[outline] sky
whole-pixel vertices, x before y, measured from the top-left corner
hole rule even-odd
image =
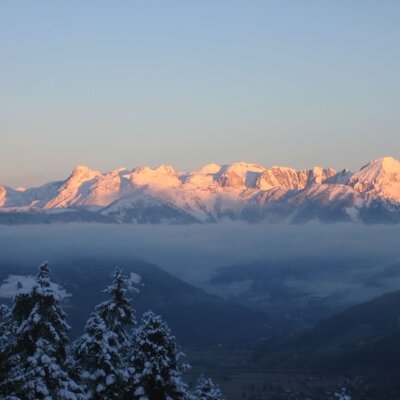
[[[101,171],[108,171],[123,166],[129,169],[142,165],[172,164],[179,170],[192,170],[211,162],[223,164],[244,160],[268,166],[276,164],[301,168],[317,165],[356,170],[370,160],[386,155],[400,158],[400,23],[400,1],[293,1],[238,1],[234,0],[142,1],[21,1],[5,0],[0,2],[0,181],[11,186],[35,186],[51,180],[66,178],[76,164],[83,164]]]

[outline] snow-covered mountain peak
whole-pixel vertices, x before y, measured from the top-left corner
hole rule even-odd
[[[363,167],[349,179],[349,183],[356,191],[369,193],[370,198],[379,195],[385,198],[391,199],[396,201],[400,201],[400,162],[392,157],[384,157],[373,161]]]
[[[3,206],[6,200],[7,193],[5,188],[3,188],[5,187],[0,185],[0,207]]]
[[[178,174],[177,173],[173,167],[169,165],[161,165],[153,169],[147,166],[142,166],[134,169],[131,174],[134,175],[146,177],[146,176],[150,178],[151,177],[159,176],[172,175],[174,176]]]
[[[336,175],[337,171],[333,168],[313,167],[312,169],[308,171],[308,178],[307,185],[314,184],[321,184],[327,180],[328,179]]]
[[[91,179],[96,176],[100,175],[102,174],[98,171],[93,170],[86,166],[82,165],[77,165],[73,170],[69,178],[69,180],[74,179],[80,180],[84,180]]]
[[[154,171],[151,168],[145,165],[144,165],[137,167],[132,170],[132,174],[142,174],[151,173],[151,171]]]
[[[44,209],[60,208],[64,208],[69,206],[73,204],[77,201],[78,192],[82,192],[82,186],[85,182],[90,181],[103,175],[98,171],[92,170],[88,167],[81,165],[77,165],[74,169],[69,177],[61,187],[59,188],[57,196],[45,204]]]
[[[384,173],[398,172],[400,168],[400,161],[392,157],[387,156],[372,161],[363,167],[361,168],[359,172],[368,173],[371,178],[373,175],[377,176]]]
[[[177,174],[177,173],[174,168],[170,165],[161,164],[153,171],[156,171],[157,173],[166,174]]]
[[[373,162],[371,163],[378,162],[385,166],[390,168],[392,166],[398,167],[398,166],[400,163],[400,161],[391,156],[385,156],[373,161]]]
[[[262,190],[268,190],[274,188],[280,188],[286,190],[301,190],[310,185],[317,184],[321,184],[331,177],[337,174],[337,171],[331,168],[327,169],[320,167],[315,167],[311,169],[299,171],[289,167],[283,167],[274,165],[270,168],[266,169],[260,176],[257,182],[257,187]]]
[[[185,185],[192,185],[199,188],[206,189],[213,186],[217,185],[216,178],[217,174],[221,171],[221,166],[217,164],[208,164],[200,169],[192,172],[189,172],[181,177]]]
[[[221,169],[221,165],[215,163],[211,163],[204,166],[198,170],[192,173],[193,174],[214,174],[218,173]]]
[[[278,165],[272,165],[272,166],[267,169],[270,170],[274,170],[278,169],[276,170],[287,171],[295,171],[297,170],[291,167],[282,166]]]
[[[304,186],[300,181],[299,177],[299,173],[295,169],[288,167],[282,167],[275,165],[262,172],[256,183],[257,187],[262,190],[269,190],[273,188],[281,188],[287,190],[298,189]]]
[[[258,179],[260,174],[266,169],[260,165],[251,163],[247,163],[242,161],[243,162],[237,162],[222,168],[221,172],[222,172],[219,178],[219,182],[222,187],[228,187],[237,189],[248,188],[254,188]]]
[[[99,177],[103,176],[99,171],[93,170],[87,167],[82,165],[77,165],[74,169],[69,177],[61,188],[60,193],[65,190],[69,191],[73,191],[80,187],[84,182],[92,180]]]
[[[161,165],[155,169],[145,166],[140,167],[133,170],[129,177],[131,182],[135,186],[140,186],[149,185],[153,187],[175,187],[181,185],[178,175],[174,169],[170,166],[165,165]]]
[[[249,172],[256,172],[260,173],[264,171],[265,169],[266,168],[258,164],[243,162],[245,161],[243,161],[239,162],[233,163],[227,166],[226,170],[228,171],[232,171],[240,175],[245,176],[243,175]]]
[[[108,173],[105,175],[114,176],[124,174],[124,173],[128,173],[127,169],[125,167],[121,167]]]
[[[335,184],[346,185],[353,174],[350,170],[346,169],[343,169],[331,177],[327,179],[324,183],[331,184]]]

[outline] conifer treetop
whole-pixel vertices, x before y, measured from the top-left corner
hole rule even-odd
[[[109,294],[110,298],[96,307],[96,311],[99,315],[106,323],[108,328],[119,336],[120,341],[122,342],[127,340],[127,334],[126,329],[136,323],[135,314],[132,305],[132,299],[127,297],[126,292],[127,281],[119,267],[115,267],[115,271],[113,277],[113,283],[105,289],[105,293]]]
[[[139,328],[135,330],[133,338],[133,351],[131,357],[131,363],[135,370],[134,380],[135,386],[135,394],[141,399],[164,399],[185,400],[190,398],[187,386],[183,381],[182,376],[182,372],[190,366],[180,362],[180,358],[183,356],[178,345],[167,324],[163,321],[161,317],[150,311],[143,315],[142,322]]]
[[[50,286],[49,275],[50,272],[49,263],[46,261],[39,266],[39,270],[36,276],[36,280],[40,287],[48,287]]]
[[[39,268],[36,278],[37,285],[33,286],[30,292],[16,295],[13,306],[8,313],[6,327],[10,334],[4,337],[5,341],[2,346],[2,353],[8,357],[1,368],[4,378],[0,383],[0,392],[6,393],[9,398],[19,398],[27,400],[46,400],[50,399],[71,400],[85,400],[86,397],[81,387],[70,377],[65,365],[68,338],[67,334],[69,327],[65,321],[65,314],[60,305],[60,298],[54,291],[49,279],[49,268],[48,263],[43,263]]]
[[[196,400],[225,400],[220,389],[218,385],[213,382],[212,379],[201,376],[197,383],[196,388],[194,393]]]

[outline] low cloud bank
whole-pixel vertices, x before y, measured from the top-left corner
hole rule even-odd
[[[228,222],[219,224],[178,226],[156,225],[125,225],[71,224],[0,227],[0,261],[31,262],[37,264],[46,259],[52,260],[60,257],[101,256],[120,256],[138,258],[154,263],[177,276],[194,283],[204,281],[218,266],[245,263],[266,259],[271,260],[290,259],[310,257],[352,257],[390,264],[400,262],[400,226],[370,226],[350,224],[340,224],[326,225],[320,224],[290,225],[252,224]]]

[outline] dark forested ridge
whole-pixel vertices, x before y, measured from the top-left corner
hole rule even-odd
[[[284,338],[270,338],[257,348],[253,355],[256,364],[261,365],[266,369],[285,369],[293,371],[305,371],[316,380],[337,376],[342,376],[343,381],[347,381],[348,388],[352,389],[352,398],[377,400],[382,398],[397,400],[400,396],[400,369],[399,365],[400,353],[400,290],[382,295],[369,301],[352,306],[317,323],[311,328],[301,333]]]
[[[270,321],[268,315],[262,312],[258,312],[245,307],[209,294],[173,276],[154,265],[143,261],[118,257],[102,258],[93,256],[86,258],[58,258],[52,262],[52,280],[61,285],[71,296],[65,298],[63,303],[68,315],[69,321],[72,327],[70,334],[74,338],[82,332],[88,316],[96,305],[105,298],[103,290],[109,283],[110,275],[110,265],[121,265],[128,277],[139,280],[136,286],[140,293],[135,299],[135,308],[139,315],[150,309],[164,317],[168,322],[182,345],[204,345],[233,342],[248,341],[264,336],[270,329]],[[4,281],[10,275],[16,276],[35,275],[35,269],[31,264],[19,262],[0,263],[0,281]]]

